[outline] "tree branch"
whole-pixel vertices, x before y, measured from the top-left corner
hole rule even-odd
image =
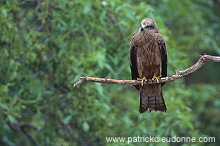
[[[170,82],[187,75],[192,73],[194,72],[203,66],[206,61],[216,62],[220,62],[220,57],[218,56],[202,55],[196,63],[190,67],[184,70],[180,71],[181,70],[176,70],[176,74],[172,75],[168,77],[159,78],[158,80],[153,80],[149,79],[143,83],[146,84],[152,84],[159,83]],[[74,85],[74,87],[79,85],[85,82],[91,82],[106,83],[117,84],[130,85],[128,84],[135,85],[141,85],[142,81],[138,80],[119,80],[106,78],[102,78],[86,77],[80,77],[78,83],[77,81]]]

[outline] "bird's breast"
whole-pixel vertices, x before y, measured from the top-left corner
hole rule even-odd
[[[159,48],[157,41],[157,39],[152,35],[145,35],[142,39],[138,40],[140,41],[137,51],[137,66],[140,77],[142,76],[151,77],[156,73],[156,74],[160,74],[161,62],[161,56]]]
[[[137,58],[139,59],[138,63],[144,64],[145,66],[158,65],[161,63],[161,57],[158,44],[156,38],[152,35],[148,34],[150,35],[144,35],[142,39],[141,38],[140,42],[141,40],[140,45],[137,50]]]

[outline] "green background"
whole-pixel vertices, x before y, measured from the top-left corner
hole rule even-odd
[[[204,137],[215,137],[215,143],[147,143],[153,145],[220,145],[220,75],[220,63],[208,62],[197,72],[167,84],[163,87],[163,93],[167,107],[167,113],[157,112],[139,114],[139,93],[130,85],[116,85],[110,84],[88,83],[76,87],[72,87],[80,76],[103,77],[118,79],[131,79],[129,64],[129,43],[132,37],[138,30],[142,19],[146,17],[152,17],[157,23],[158,27],[166,42],[168,53],[168,75],[174,74],[176,69],[183,70],[195,63],[201,54],[220,55],[220,2],[216,0],[148,0],[144,1],[118,0],[108,0],[104,1],[94,0],[1,0],[0,5],[0,145],[85,145],[124,145],[128,143],[107,143],[105,138],[109,136],[118,137],[156,136],[167,137],[171,136]],[[132,143],[129,145],[146,145],[146,143]]]

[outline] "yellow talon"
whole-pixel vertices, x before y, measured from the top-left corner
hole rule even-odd
[[[160,77],[163,75],[156,76],[154,75],[152,79],[152,80],[156,80],[158,82]]]
[[[142,87],[144,85],[144,81],[147,81],[146,77],[142,77],[144,78],[137,78],[137,80],[141,80],[142,81],[141,83]]]

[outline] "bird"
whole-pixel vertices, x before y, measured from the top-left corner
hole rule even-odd
[[[166,45],[162,35],[158,32],[158,28],[156,23],[153,19],[149,18],[144,18],[141,22],[140,28],[136,34],[134,34],[130,42],[130,65],[132,80],[141,80],[143,84],[139,85],[134,85],[136,89],[140,91],[140,106],[139,111],[141,114],[149,110],[149,112],[153,111],[157,111],[166,112],[167,108],[163,96],[162,91],[162,87],[166,83],[146,84],[143,83],[148,79],[157,80],[161,77],[167,77],[167,54]]]

